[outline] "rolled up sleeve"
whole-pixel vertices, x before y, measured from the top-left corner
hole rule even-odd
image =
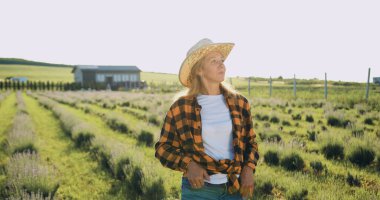
[[[161,131],[159,140],[155,143],[155,156],[160,162],[163,166],[178,171],[185,172],[189,163],[193,159],[189,156],[185,155],[182,148],[181,149],[179,138],[176,131],[175,124],[175,119],[173,115],[171,108],[167,113],[165,117],[163,125]]]

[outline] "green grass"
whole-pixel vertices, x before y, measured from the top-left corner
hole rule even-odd
[[[85,199],[89,197],[103,199],[101,198],[108,199],[113,198],[112,196],[107,194],[117,182],[111,178],[99,167],[97,162],[91,159],[88,153],[79,150],[75,148],[73,143],[69,137],[67,137],[61,128],[58,120],[54,116],[52,112],[47,110],[40,106],[36,100],[28,96],[24,95],[25,102],[28,110],[34,123],[37,136],[36,143],[41,159],[46,160],[57,168],[60,181],[60,186],[55,197],[59,199]]]
[[[15,107],[16,101],[16,97],[15,93],[12,93],[1,102],[0,103],[0,144],[3,143],[3,142],[6,137],[7,132],[10,127],[11,127],[13,123],[13,119],[16,113],[16,105]],[[0,165],[2,165],[5,163],[6,153],[4,148],[0,148]]]
[[[16,105],[15,107],[16,100],[16,96],[13,92],[1,102],[0,103],[0,144],[3,144],[5,137],[6,139],[7,130],[11,127],[13,123],[13,119],[16,113]],[[9,158],[6,152],[6,149],[2,148],[0,148],[0,169],[7,163]],[[1,197],[3,191],[1,191],[5,183],[6,179],[6,177],[3,170],[0,170],[0,197]]]
[[[40,66],[18,65],[10,65],[0,64],[0,80],[6,79],[4,78],[6,77],[13,76],[22,77],[26,77],[31,81],[43,81],[64,82],[73,82],[74,78],[73,74],[71,72],[72,68],[66,67],[52,67]]]

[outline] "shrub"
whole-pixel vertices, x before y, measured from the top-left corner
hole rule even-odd
[[[274,134],[269,134],[267,139],[270,141],[276,142],[280,142],[282,140],[281,136],[277,133],[272,133]]]
[[[32,124],[32,122],[28,114],[25,114],[25,112],[18,112],[14,118],[13,121],[13,126],[11,126],[6,140],[8,151],[11,154],[22,152],[26,150],[35,151],[37,150],[35,146],[34,145],[35,137],[35,133],[34,128]]]
[[[282,125],[285,126],[291,126],[291,123],[288,121],[284,120],[283,122],[282,120]]]
[[[312,161],[310,164],[310,165],[313,170],[315,174],[320,174],[322,172],[323,168],[322,162],[318,161]]]
[[[328,144],[322,147],[322,153],[324,154],[325,158],[330,159],[343,159],[344,157],[344,149],[343,145],[336,143],[328,143]]]
[[[75,146],[79,148],[83,148],[86,149],[90,147],[92,141],[95,136],[91,133],[85,133],[81,132],[79,133],[78,133],[74,139],[75,141]]]
[[[370,164],[375,158],[375,152],[372,150],[368,148],[364,147],[357,147],[348,157],[348,158],[352,163],[357,165],[360,167],[364,167]]]
[[[307,199],[308,191],[307,189],[302,189],[302,190],[298,192],[294,192],[289,195],[288,194],[288,199],[291,200],[305,200]]]
[[[314,122],[314,119],[312,115],[306,115],[306,121],[308,122],[312,122],[310,123]]]
[[[104,108],[111,109],[115,109],[116,107],[116,106],[110,103],[106,102],[102,104],[103,109]]]
[[[126,101],[128,102],[125,102],[121,103],[121,106],[125,107],[129,107],[130,106],[130,102]]]
[[[334,127],[343,127],[347,126],[350,122],[350,120],[344,119],[344,115],[343,113],[339,113],[331,112],[327,114],[326,113],[327,119],[327,124]]]
[[[296,153],[293,153],[289,155],[284,157],[281,161],[281,166],[282,166],[287,170],[291,171],[302,170],[304,167],[304,162],[302,158]]]
[[[133,190],[139,195],[142,195],[143,193],[143,175],[144,177],[143,170],[141,168],[136,166],[135,168],[134,166],[133,172],[130,178],[130,179],[132,186]]]
[[[270,122],[273,123],[279,123],[280,120],[279,119],[277,116],[273,116],[270,118]]]
[[[268,195],[272,194],[273,186],[271,182],[268,181],[264,183],[261,188],[260,188],[262,192],[266,195]]]
[[[107,115],[106,118],[106,122],[108,126],[114,130],[118,131],[122,133],[128,133],[129,128],[127,124],[124,120],[123,118],[117,116]]]
[[[342,125],[342,123],[337,117],[333,116],[329,116],[327,120],[327,124],[331,126],[337,127],[341,127]]]
[[[18,199],[27,200],[47,200],[54,199],[50,193],[46,196],[47,195],[41,192],[28,192],[27,190],[23,189],[18,194],[14,194],[10,195],[10,197],[6,199],[9,200],[20,200]]]
[[[347,178],[346,180],[349,185],[352,186],[356,186],[360,187],[361,183],[359,179],[358,179],[356,174],[355,178],[349,173],[348,172]]]
[[[30,143],[28,144],[24,144],[21,146],[16,147],[12,150],[14,151],[10,153],[12,154],[21,153],[27,151],[34,152],[32,151],[37,152],[37,148],[33,145],[35,144]]]
[[[267,115],[265,115],[255,114],[255,118],[258,120],[263,121],[268,121],[269,120],[269,116]]]
[[[364,123],[368,125],[374,125],[373,119],[371,118],[365,118]]]
[[[377,138],[380,138],[380,130],[376,130],[376,132],[375,133]]]
[[[316,139],[317,135],[315,131],[307,131],[308,135],[308,139],[312,141],[316,141]]]
[[[261,115],[257,113],[257,114],[254,115],[255,119],[260,120],[261,120]]]
[[[269,120],[269,116],[267,115],[263,115],[261,119],[261,120],[266,121],[268,121]]]
[[[264,161],[269,165],[273,165],[277,166],[279,163],[279,157],[278,152],[271,150],[270,150],[266,152],[264,156]]]
[[[14,195],[18,195],[23,190],[29,193],[39,193],[46,197],[46,196],[51,195],[53,197],[59,186],[59,184],[56,175],[56,171],[52,168],[50,168],[47,164],[43,163],[39,156],[34,152],[26,151],[28,152],[19,153],[12,155],[6,167],[7,179],[7,186],[9,194]]]
[[[264,141],[265,140],[276,142],[280,142],[282,138],[281,137],[278,133],[264,133],[260,132],[259,135],[260,139]]]
[[[71,133],[71,137],[72,137],[75,143],[75,146],[79,148],[87,149],[91,146],[92,142],[92,141],[95,137],[94,133],[92,132],[91,127],[86,124],[80,124],[78,123],[72,127]]]
[[[380,157],[377,158],[376,169],[379,173],[380,171]]]
[[[259,132],[259,134],[258,134],[261,140],[264,141],[267,137],[267,135],[265,133]]]
[[[160,121],[157,119],[157,115],[150,115],[148,119],[149,123],[151,123],[157,126],[160,125]]]
[[[301,114],[295,114],[297,115],[292,115],[292,119],[295,120],[301,120],[302,118]]]
[[[143,130],[142,130],[138,137],[138,141],[141,143],[143,143],[147,146],[152,146],[153,144],[153,134],[150,132]]]
[[[260,125],[256,122],[255,121],[254,127],[256,130],[259,126]]]

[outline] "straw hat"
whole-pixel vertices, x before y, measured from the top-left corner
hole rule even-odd
[[[197,43],[187,52],[187,56],[183,62],[179,71],[179,79],[182,85],[186,86],[184,87],[189,87],[190,83],[188,82],[188,78],[191,72],[191,70],[195,63],[208,53],[214,51],[220,52],[225,60],[234,46],[234,43],[213,43],[210,39],[206,38],[204,38]]]

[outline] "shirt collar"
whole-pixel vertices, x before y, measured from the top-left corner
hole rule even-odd
[[[219,89],[220,87],[221,95],[222,93],[224,97],[228,106],[230,107],[232,105],[230,105],[232,101],[230,101],[230,99],[232,95],[228,90],[223,88],[220,83]],[[193,103],[195,107],[196,108],[200,109],[203,107],[198,103],[197,99],[197,95],[193,95]]]

